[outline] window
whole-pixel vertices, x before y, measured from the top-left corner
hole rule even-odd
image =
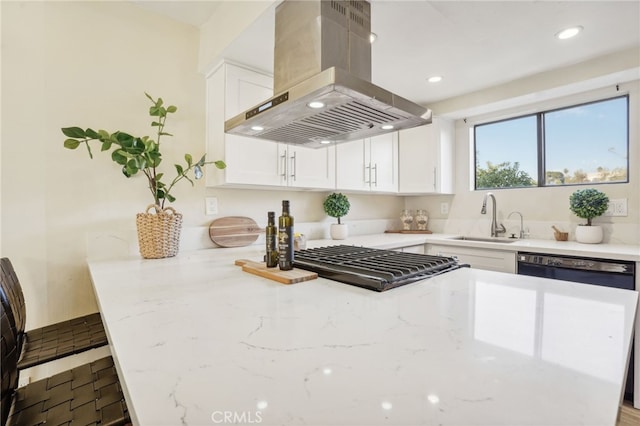
[[[616,98],[585,104],[474,126],[475,162],[475,189],[592,184],[599,183],[628,182],[628,95]]]

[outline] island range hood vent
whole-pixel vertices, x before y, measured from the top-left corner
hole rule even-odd
[[[431,111],[371,83],[371,45],[369,39],[371,33],[370,4],[366,1],[350,0],[346,1],[330,0],[304,1],[285,0],[276,8],[275,21],[274,75],[274,96],[225,122],[225,132],[303,146],[317,148],[330,144],[365,138],[403,129],[431,123]]]

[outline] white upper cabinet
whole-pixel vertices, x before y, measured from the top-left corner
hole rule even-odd
[[[455,132],[453,121],[435,117],[432,124],[399,131],[399,193],[404,194],[422,194],[441,193],[448,194],[453,193],[453,155]]]
[[[279,144],[279,163],[280,185],[298,188],[321,189],[335,189],[335,147],[331,146],[326,148],[315,149],[283,144]]]
[[[206,119],[207,127],[207,159],[212,160],[224,159],[228,168],[219,170],[212,166],[207,166],[207,186],[238,185],[252,185],[259,182],[265,185],[280,185],[278,144],[236,135],[224,134],[224,121],[272,96],[272,78],[268,76],[227,63],[222,63],[206,80],[207,98]]]
[[[397,132],[393,132],[363,140],[341,143],[336,146],[336,189],[340,190],[363,191],[390,193],[397,193],[398,189],[398,137]]]
[[[224,62],[207,78],[207,159],[212,160],[222,159],[227,163],[227,169],[219,170],[212,166],[207,167],[207,186],[285,186],[296,188],[335,189],[335,147],[316,149],[289,146],[280,143],[224,133],[224,121],[250,108],[272,96],[272,77],[228,63]]]

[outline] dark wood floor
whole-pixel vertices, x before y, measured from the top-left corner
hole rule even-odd
[[[624,401],[624,403],[620,410],[620,414],[618,419],[617,426],[636,426],[640,425],[640,410],[633,408],[632,404],[628,401]]]

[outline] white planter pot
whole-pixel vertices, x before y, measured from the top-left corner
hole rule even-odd
[[[348,226],[345,224],[331,224],[330,229],[330,235],[332,239],[337,240],[342,240],[347,238],[348,236]]]
[[[603,239],[603,230],[601,226],[592,226],[578,225],[575,233],[577,242],[582,243],[594,244],[601,243]]]

